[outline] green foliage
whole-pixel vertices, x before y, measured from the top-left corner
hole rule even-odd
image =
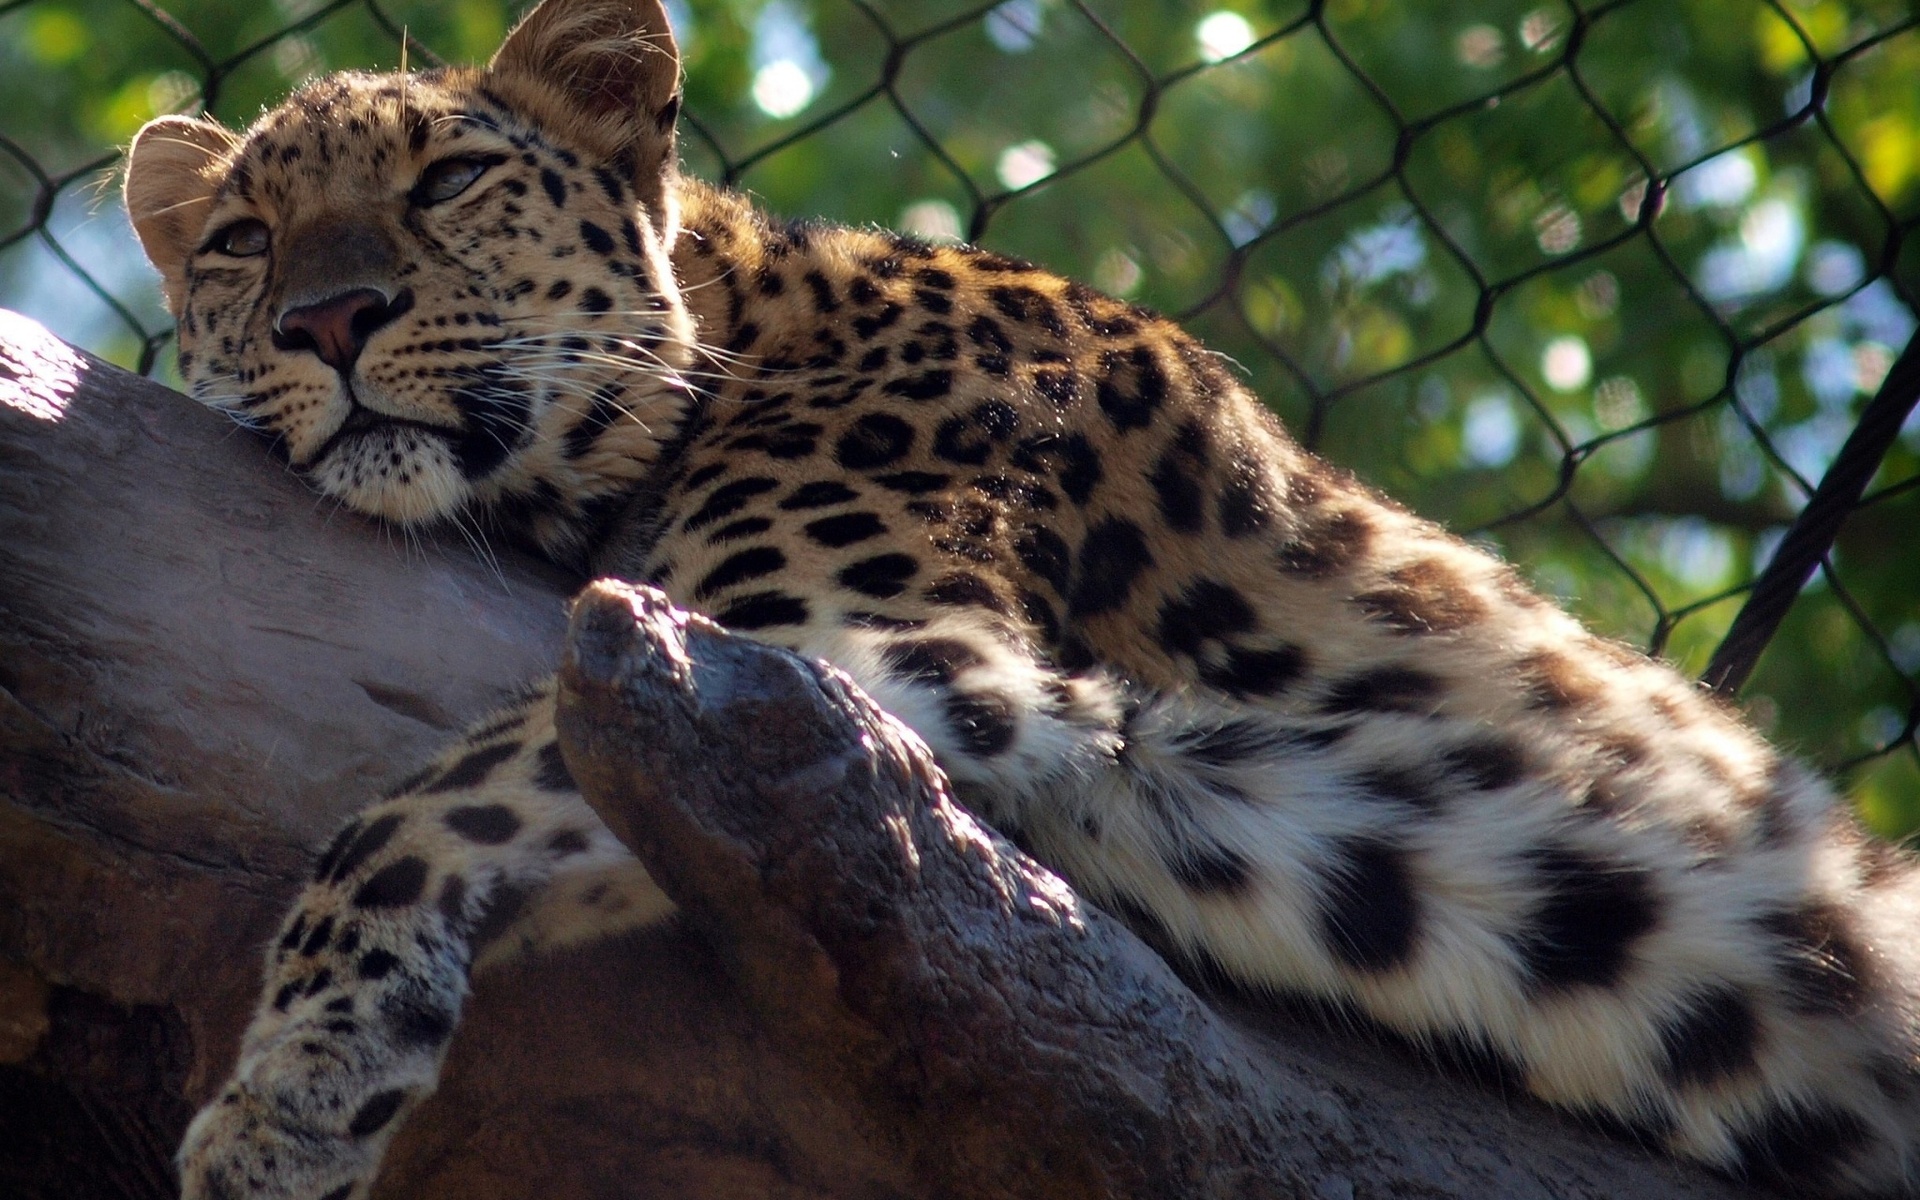
[[[1303,439],[1420,510],[1490,542],[1598,627],[1701,670],[1763,562],[1913,329],[1920,248],[1920,24],[1899,0],[1641,0],[1577,8],[1555,0],[1332,0],[1318,8],[1275,0],[1014,0],[995,6],[900,0],[684,0],[674,6],[688,69],[688,168],[751,189],[775,210],[969,237],[1174,313],[1235,361]],[[127,0],[19,0],[0,7],[0,296],[84,343],[133,363],[165,324],[118,215],[88,187],[143,119],[199,103],[240,124],[304,76],[335,67],[396,67],[402,27],[416,44],[452,61],[483,59],[509,23],[498,0],[171,1],[164,10],[188,41]],[[1863,812],[1889,836],[1920,828],[1920,555],[1911,552],[1920,505],[1920,422],[1910,422],[1818,579],[1770,648],[1742,701],[1781,741],[1851,775]],[[102,284],[124,315],[76,283],[55,245]],[[58,196],[42,238],[35,198]]]

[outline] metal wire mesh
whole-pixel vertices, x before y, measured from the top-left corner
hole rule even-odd
[[[1920,612],[1906,531],[1920,515],[1920,361],[1912,344],[1920,190],[1891,170],[1863,80],[1920,58],[1920,19],[1902,7],[1817,0],[1550,3],[1534,8],[1313,0],[1296,9],[1166,6],[1198,39],[1170,47],[1135,6],[1092,0],[1011,0],[973,5],[769,0],[790,26],[831,25],[821,62],[775,63],[839,81],[779,120],[730,101],[760,87],[769,64],[721,56],[690,60],[684,148],[691,170],[770,193],[784,211],[905,223],[1027,254],[1160,304],[1235,357],[1301,438],[1519,560],[1573,555],[1575,576],[1540,579],[1604,626],[1690,665],[1730,696],[1761,666],[1748,707],[1833,768],[1879,779],[1882,829],[1902,833],[1920,822]],[[77,286],[110,316],[94,335],[140,372],[162,371],[170,330],[154,302],[76,251],[57,214],[118,163],[111,144],[53,154],[32,113],[0,114],[0,300]],[[216,111],[248,72],[294,74],[314,35],[343,20],[374,33],[381,60],[327,65],[438,64],[391,0],[285,7],[271,31],[230,46],[150,0],[14,0],[0,4],[0,47],[51,11],[141,14],[146,61],[175,64],[162,107]],[[1795,70],[1773,119],[1706,121],[1707,135],[1655,141],[1647,108],[1683,106],[1689,50],[1662,51],[1676,28],[1699,37],[1730,11]],[[1800,202],[1827,240],[1795,248],[1800,275],[1741,292],[1775,211],[1744,195],[1737,237],[1702,217],[1758,160],[1814,198]],[[1682,326],[1698,334],[1651,402],[1626,374],[1587,386],[1593,355],[1538,314],[1556,305],[1653,341]],[[1702,528],[1743,530],[1750,565],[1686,587],[1648,566]],[[796,164],[838,153],[884,124],[896,163],[874,163],[885,184],[812,179]],[[1216,179],[1260,158],[1258,142],[1326,114],[1291,168],[1252,167],[1253,187],[1225,198]],[[1819,453],[1795,452],[1810,424],[1780,417],[1778,367],[1799,361],[1828,432]],[[1663,493],[1662,472],[1718,458],[1722,494],[1688,506]],[[1035,108],[1009,118],[997,72],[1062,76]],[[1311,119],[1274,102],[1269,76],[1342,98]],[[1809,365],[1846,348],[1856,377],[1837,402]],[[1826,648],[1812,666],[1761,659],[1784,621],[1798,647]],[[1416,448],[1445,433],[1452,461],[1380,449],[1402,429]],[[1123,212],[1148,185],[1165,199],[1133,228]],[[1318,260],[1320,275],[1289,286],[1274,264]],[[1790,699],[1833,684],[1844,714]],[[723,19],[690,2],[672,6],[677,25]],[[1448,68],[1428,78],[1404,64],[1431,60]],[[934,199],[886,212],[914,188]],[[1622,314],[1621,275],[1639,291]],[[1476,170],[1495,182],[1471,195]]]

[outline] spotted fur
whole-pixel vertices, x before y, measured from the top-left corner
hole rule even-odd
[[[1910,1193],[1916,1150],[1916,879],[1910,861],[1864,837],[1828,789],[1669,668],[1586,632],[1492,559],[1302,451],[1214,356],[1164,319],[1007,257],[867,230],[780,221],[674,170],[678,62],[655,0],[546,0],[484,69],[333,76],[308,85],[242,135],[179,117],[154,122],[134,142],[125,192],[180,325],[180,363],[197,396],[268,432],[294,469],[351,507],[406,523],[483,516],[580,572],[648,581],[733,628],[836,663],[925,738],[969,804],[1183,960],[1252,987],[1314,996],[1567,1109],[1723,1171],[1825,1194]],[[597,923],[664,920],[672,906],[579,799],[553,737],[550,684],[499,716],[340,832],[267,957],[268,988],[232,1081],[194,1122],[181,1153],[188,1196],[363,1196],[393,1129],[432,1087],[476,958],[566,939]]]

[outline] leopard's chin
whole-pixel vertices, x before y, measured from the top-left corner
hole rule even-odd
[[[426,525],[450,516],[467,502],[473,489],[461,471],[453,444],[445,432],[414,423],[379,418],[353,426],[352,417],[303,471],[313,487],[359,513],[403,525]]]

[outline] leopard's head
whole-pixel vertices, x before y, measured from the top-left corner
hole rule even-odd
[[[660,0],[548,0],[516,26],[488,66],[393,74],[340,73],[308,84],[242,134],[186,116],[159,118],[139,132],[129,152],[124,189],[130,215],[178,324],[180,368],[196,397],[270,433],[295,469],[351,508],[401,522],[431,521],[472,505],[518,510],[537,528],[615,494],[656,452],[685,404],[694,330],[668,262],[676,232],[674,127],[679,103],[679,60]]]

